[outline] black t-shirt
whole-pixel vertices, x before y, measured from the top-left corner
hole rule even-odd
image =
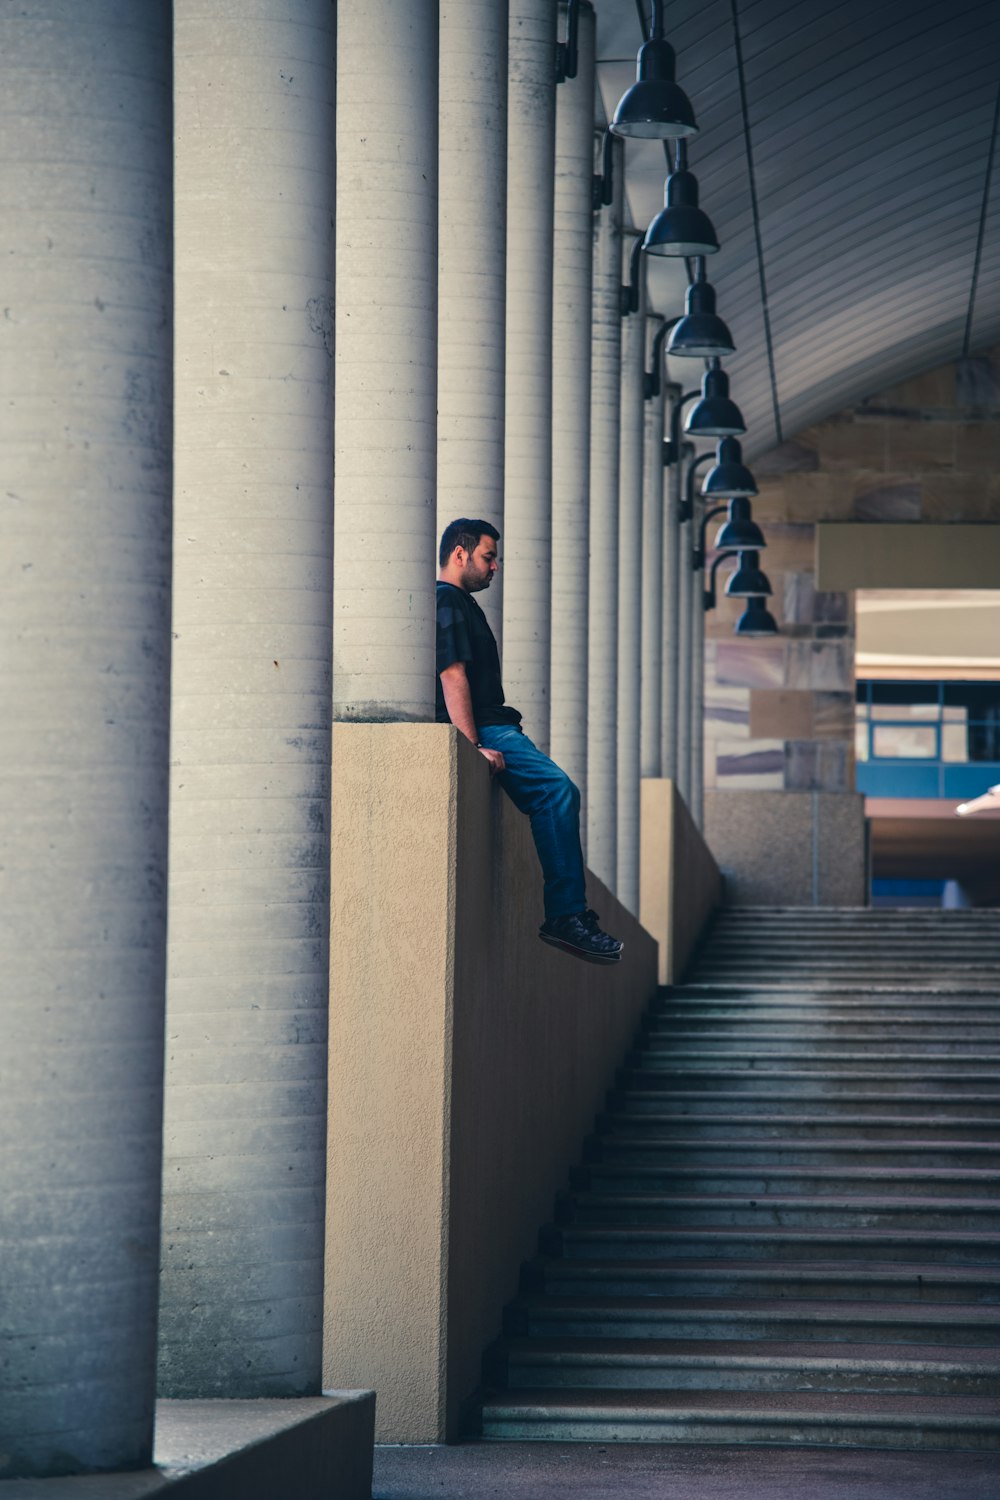
[[[436,587],[436,721],[450,722],[441,684],[440,673],[456,662],[464,662],[470,687],[473,715],[477,726],[520,724],[521,716],[517,710],[505,705],[497,644],[484,613],[469,593],[458,587],[438,580]]]

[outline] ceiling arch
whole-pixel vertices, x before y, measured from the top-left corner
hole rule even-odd
[[[677,77],[693,101],[701,131],[690,144],[691,163],[723,248],[707,265],[738,347],[727,366],[749,427],[745,445],[750,456],[906,377],[1000,342],[1000,187],[996,145],[1000,100],[1000,7],[995,0],[955,0],[948,6],[917,0],[675,0],[666,6],[666,33],[677,52]],[[634,55],[642,39],[636,0],[597,0],[599,105],[607,116],[634,76]],[[660,143],[629,140],[626,146],[626,193],[633,224],[644,228],[662,204],[665,163]],[[669,317],[680,309],[685,278],[681,266],[659,260],[650,263],[650,291],[655,309]],[[685,369],[675,366],[691,385],[700,369]]]

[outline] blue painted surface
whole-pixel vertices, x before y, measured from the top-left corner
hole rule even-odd
[[[884,798],[935,798],[969,800],[984,793],[988,787],[1000,783],[1000,762],[977,762],[965,764],[949,764],[926,760],[881,760],[860,762],[856,766],[856,789],[868,796]]]

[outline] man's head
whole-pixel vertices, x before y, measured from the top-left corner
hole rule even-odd
[[[440,578],[472,593],[488,588],[498,568],[497,551],[499,532],[488,522],[481,519],[459,518],[449,524],[442,534],[439,552]]]

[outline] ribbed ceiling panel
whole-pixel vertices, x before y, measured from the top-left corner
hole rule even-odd
[[[694,102],[702,133],[690,143],[691,163],[723,247],[707,268],[739,350],[728,363],[734,394],[751,424],[745,446],[752,455],[775,441],[775,408],[761,288],[766,283],[779,421],[785,438],[880,389],[963,353],[982,223],[969,351],[1000,341],[1000,165],[994,155],[992,188],[985,222],[982,213],[1000,77],[1000,4],[995,0],[957,0],[945,7],[920,0],[736,0],[748,113],[743,115],[731,0],[677,0],[666,8],[667,35],[678,53],[678,78]],[[597,0],[601,94],[609,113],[632,78],[640,35],[634,0]],[[659,144],[634,142],[627,147],[627,199],[634,224],[645,224],[661,207],[665,164]],[[653,305],[667,317],[679,311],[676,285],[651,268]],[[750,191],[747,130],[753,157],[756,205]]]

